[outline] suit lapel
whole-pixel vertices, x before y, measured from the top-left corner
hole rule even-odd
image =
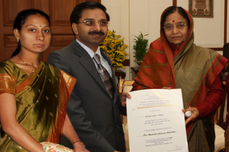
[[[95,66],[93,61],[89,55],[88,54],[86,55],[81,56],[80,60],[79,61],[80,63],[88,72],[99,84],[103,89],[106,89],[103,83],[97,70]]]
[[[83,47],[81,47],[74,39],[75,43],[74,41],[72,44],[74,48],[74,53],[81,58],[79,58],[79,62],[87,71],[95,80],[103,89],[107,94],[110,97],[109,93],[106,88],[99,74],[91,57],[90,56]],[[112,74],[112,80],[114,77],[112,72]],[[112,83],[114,84],[114,79]],[[109,60],[108,63],[110,64]],[[105,58],[106,60],[108,59],[106,58]]]

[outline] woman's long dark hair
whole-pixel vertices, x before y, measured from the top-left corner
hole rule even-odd
[[[23,24],[25,23],[27,18],[32,15],[40,15],[46,18],[50,25],[50,19],[48,15],[42,11],[37,9],[26,9],[28,10],[24,10],[18,13],[18,15],[16,17],[15,22],[14,20],[13,30],[16,29],[20,32]],[[18,45],[16,49],[13,53],[11,57],[12,57],[18,54],[19,53],[21,49],[21,45],[20,40],[16,43],[18,43]]]

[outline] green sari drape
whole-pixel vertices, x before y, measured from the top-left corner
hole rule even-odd
[[[24,71],[19,68],[11,61],[7,60],[7,61],[0,63],[0,93],[10,93],[15,95],[16,101],[16,105],[17,109],[16,118],[21,126],[23,126],[34,139],[39,142],[48,141],[56,143],[60,143],[60,139],[61,135],[66,114],[66,109],[70,95],[76,80],[62,71],[46,63],[42,62],[32,75],[27,75]],[[1,142],[0,143],[0,151],[13,152],[19,152],[26,151],[20,146],[16,143],[5,133]]]

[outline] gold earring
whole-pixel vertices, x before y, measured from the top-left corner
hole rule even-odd
[[[17,39],[17,43],[19,43],[20,39],[18,37]]]

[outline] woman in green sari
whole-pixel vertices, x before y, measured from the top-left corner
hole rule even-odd
[[[60,143],[61,134],[64,134],[74,144],[74,152],[83,151],[88,152],[85,147],[76,134],[68,117],[66,114],[66,105],[67,107],[69,97],[76,81],[74,78],[60,70],[44,62],[38,60],[39,58],[39,54],[45,51],[49,46],[51,40],[50,23],[48,15],[41,11],[34,9],[29,9],[19,13],[14,22],[14,35],[18,43],[18,47],[10,59],[0,63],[0,127],[2,131],[2,139],[0,142],[0,152],[19,152],[28,151],[39,152],[44,151],[43,146],[39,143],[46,141],[54,143]]]

